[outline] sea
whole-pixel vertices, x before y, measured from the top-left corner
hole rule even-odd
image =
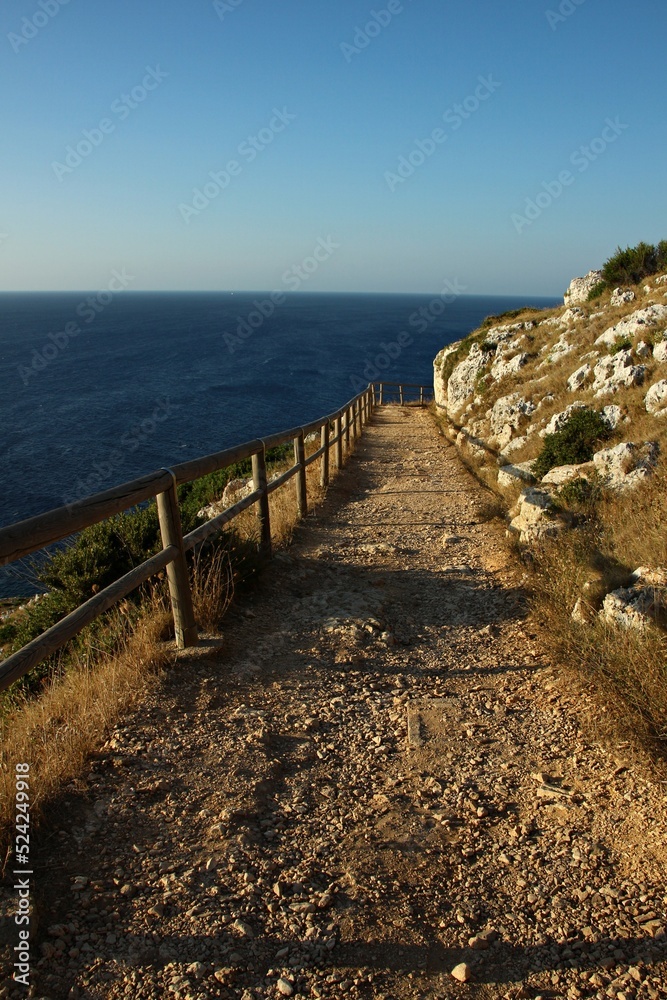
[[[449,295],[294,293],[278,298],[262,292],[148,293],[123,291],[98,293],[0,293],[0,410],[2,482],[0,493],[0,527],[130,480],[145,473],[308,422],[340,407],[370,381],[402,381],[432,385],[432,360],[441,348],[473,331],[486,316],[527,305],[546,308],[561,301],[552,298]],[[9,567],[0,572],[0,598],[26,592],[24,574]]]

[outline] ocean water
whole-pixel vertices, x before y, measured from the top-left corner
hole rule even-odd
[[[555,304],[556,299],[460,296],[445,304],[438,296],[393,294],[294,294],[275,307],[266,293],[119,293],[105,297],[78,293],[0,294],[0,409],[2,480],[0,495],[0,526],[11,523],[166,466],[312,420],[342,405],[370,380],[432,383],[432,359],[442,347],[474,329],[485,316],[528,304],[545,307]],[[5,595],[15,589],[6,570],[0,588]],[[400,347],[397,337],[408,333],[411,343]]]

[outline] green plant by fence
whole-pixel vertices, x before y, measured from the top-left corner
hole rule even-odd
[[[360,437],[375,408],[395,398],[403,406],[414,389],[418,391],[418,404],[423,406],[431,390],[415,384],[372,383],[340,409],[309,423],[152,473],[73,503],[0,529],[0,565],[6,565],[71,536],[80,531],[149,500],[156,499],[163,548],[60,620],[45,632],[0,663],[0,692],[8,687],[64,645],[89,624],[151,578],[166,570],[177,646],[182,649],[196,644],[198,640],[186,556],[249,507],[257,505],[260,555],[268,559],[271,555],[270,495],[294,478],[299,518],[307,515],[306,468],[319,459],[321,487],[326,488],[331,476],[331,450],[336,470],[340,470],[356,439]],[[176,487],[192,482],[249,458],[252,462],[253,492],[184,536]],[[275,479],[267,480],[266,451],[292,442],[294,451],[294,464]],[[320,447],[306,458],[305,437],[313,433],[320,433]]]

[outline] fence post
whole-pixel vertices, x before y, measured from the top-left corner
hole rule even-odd
[[[335,453],[336,457],[336,466],[338,470],[341,470],[343,466],[343,454],[342,431],[342,422],[341,415],[337,415],[335,422],[336,449]]]
[[[352,427],[353,439],[356,441],[359,435],[358,424],[358,403],[355,401],[352,406]]]
[[[349,454],[350,450],[350,409],[348,406],[345,412],[345,441],[346,453]]]
[[[420,405],[424,405],[424,389],[423,385],[420,385]]]
[[[174,624],[177,648],[186,648],[196,645],[198,641],[198,633],[194,613],[183,539],[182,527],[176,491],[176,480],[172,472],[172,485],[164,492],[157,495],[157,506],[163,547],[174,546],[179,550],[179,554],[167,567],[167,574]]]
[[[399,385],[399,398],[401,407],[404,403],[404,392],[403,385]]]
[[[296,477],[296,492],[298,512],[300,518],[307,516],[307,492],[305,458],[305,445],[303,432],[300,432],[294,439],[294,455],[295,463],[298,467],[298,471]]]
[[[321,459],[321,472],[320,481],[323,488],[328,486],[329,480],[329,422],[327,419],[321,429],[321,447],[324,448]]]
[[[260,533],[260,553],[265,558],[270,558],[272,550],[270,521],[269,500],[267,489],[267,479],[265,451],[263,446],[261,452],[252,455],[253,486],[255,491],[260,490],[261,494],[258,503],[258,518]]]
[[[384,403],[384,383],[382,382],[380,383],[379,394],[379,404],[381,407]]]

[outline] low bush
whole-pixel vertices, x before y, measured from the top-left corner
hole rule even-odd
[[[162,548],[156,502],[152,502],[115,516],[88,528],[35,564],[34,575],[39,586],[45,591],[36,602],[31,602],[2,624],[0,642],[6,644],[5,655],[10,655],[40,635],[95,594],[117,580]],[[121,638],[117,627],[111,624],[116,618],[105,615],[92,623],[63,650],[49,658],[28,674],[18,680],[0,699],[7,706],[24,697],[41,691],[48,679],[66,670],[69,660],[92,642],[103,652],[112,652]],[[183,530],[186,534],[204,522],[198,512],[220,496],[230,479],[249,477],[252,463],[248,460],[179,487],[178,492]],[[217,549],[224,549],[235,580],[240,580],[255,573],[257,568],[253,546],[241,542],[230,527],[205,546],[206,558],[214,558]],[[123,604],[125,619],[136,620],[141,602],[153,589],[155,584],[150,581],[127,597]],[[291,445],[267,452],[267,466],[273,468],[291,454]]]
[[[539,480],[553,467],[583,463],[591,460],[598,444],[611,436],[610,428],[598,412],[587,408],[581,408],[573,411],[564,427],[560,431],[546,435],[542,449],[532,466],[533,472]]]
[[[623,249],[619,246],[614,253],[604,264],[602,270],[603,279],[589,293],[588,299],[591,300],[599,296],[606,289],[624,285],[637,284],[654,274],[667,270],[667,240],[662,240],[656,246],[642,241],[634,247],[627,247]]]

